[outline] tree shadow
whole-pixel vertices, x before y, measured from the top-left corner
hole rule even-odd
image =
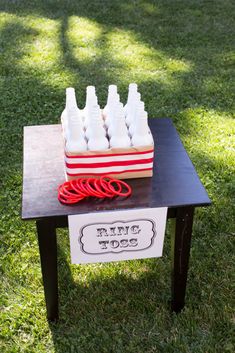
[[[76,79],[79,75],[81,86],[96,82],[97,87],[101,89],[101,100],[103,100],[104,85],[113,80],[121,85],[120,89],[121,93],[126,92],[122,84],[126,79],[112,76],[112,68],[117,67],[122,64],[113,57],[110,61],[105,54],[110,49],[107,43],[106,33],[117,30],[123,30],[134,35],[137,41],[142,43],[148,47],[155,57],[160,51],[169,61],[184,61],[190,63],[190,71],[183,72],[172,69],[172,77],[176,83],[173,87],[166,87],[159,79],[156,74],[153,79],[144,80],[140,82],[140,87],[145,97],[144,92],[151,92],[155,99],[149,102],[148,94],[145,94],[151,117],[157,113],[161,116],[170,111],[172,115],[187,108],[197,106],[199,101],[204,108],[229,113],[233,113],[233,100],[231,96],[233,84],[231,77],[232,71],[231,45],[233,37],[232,26],[232,10],[234,6],[233,1],[218,2],[213,5],[204,3],[203,8],[200,3],[184,1],[180,2],[170,1],[97,1],[93,2],[60,0],[62,1],[39,1],[33,2],[27,1],[10,3],[3,1],[0,7],[5,12],[14,13],[18,16],[36,15],[61,21],[61,33],[60,38],[62,53],[62,60],[65,66],[75,74]],[[68,25],[68,19],[72,16],[77,16],[81,18],[87,18],[99,24],[103,28],[102,41],[103,49],[100,56],[89,63],[80,61],[73,56],[67,35]],[[221,60],[227,60],[226,70],[220,66]],[[165,72],[165,67],[160,64],[160,71]],[[226,78],[222,82],[219,78],[221,74]],[[231,17],[228,17],[228,10],[231,10]],[[180,14],[180,16],[174,16],[174,12]],[[184,118],[186,125],[190,123]],[[156,108],[156,98],[159,104]]]
[[[130,345],[130,336],[140,335],[137,351],[141,351],[141,339],[144,343],[143,332],[148,324],[151,331],[152,325],[157,322],[156,317],[163,309],[165,317],[170,321],[165,325],[171,327],[169,300],[170,293],[169,282],[170,276],[165,274],[171,270],[168,265],[164,264],[162,259],[136,260],[117,263],[108,277],[106,272],[109,264],[101,264],[93,268],[97,275],[82,280],[82,276],[87,276],[87,272],[81,268],[85,265],[73,266],[73,276],[68,261],[68,249],[67,238],[63,231],[63,237],[59,241],[59,276],[60,310],[60,320],[56,323],[50,323],[50,327],[56,352],[61,353],[66,351],[93,352],[105,352],[106,347],[109,346],[109,352],[117,351],[118,346],[121,352]],[[92,265],[88,265],[92,271]],[[132,333],[134,327],[136,332]]]

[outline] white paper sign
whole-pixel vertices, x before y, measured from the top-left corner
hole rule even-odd
[[[119,261],[124,260],[144,258],[158,257],[162,256],[164,238],[167,212],[167,208],[147,208],[145,209],[138,209],[111,211],[77,215],[72,215],[68,217],[69,223],[70,244],[71,256],[71,260],[73,264]]]

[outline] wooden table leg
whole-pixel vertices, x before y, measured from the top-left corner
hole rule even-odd
[[[187,280],[188,265],[189,261],[191,240],[193,220],[194,207],[183,207],[177,209],[175,223],[175,229],[174,233],[172,237],[172,298],[171,305],[172,311],[179,312],[183,309],[185,302],[185,296]]]
[[[55,225],[53,220],[49,219],[45,219],[36,221],[37,229],[39,246],[41,263],[42,274],[43,280],[45,297],[47,312],[47,316],[48,320],[52,321],[56,321],[58,318],[58,285],[57,262],[57,249],[56,230]]]

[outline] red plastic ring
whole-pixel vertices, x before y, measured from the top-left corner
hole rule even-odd
[[[128,184],[121,180],[117,180],[113,179],[114,180],[110,180],[108,183],[109,186],[111,191],[116,195],[120,196],[124,196],[126,197],[130,195],[132,193],[132,189],[131,188]],[[119,191],[121,190],[116,190],[112,185],[114,183],[119,184],[119,186],[122,185],[127,189],[127,192],[125,193]],[[122,190],[122,187],[121,188]]]
[[[99,181],[102,188],[110,194],[110,197],[114,197],[115,196],[111,189],[110,188],[108,184],[108,183],[109,182],[104,179],[100,179]]]
[[[117,179],[115,179],[108,176],[103,176],[100,178],[100,182],[104,189],[112,193],[114,197],[114,195],[120,195],[113,192],[113,187],[110,187],[109,182],[114,181],[112,182],[120,181]],[[119,194],[122,189],[122,188],[119,183],[119,190],[116,191],[118,192]],[[109,179],[108,181],[105,179]],[[106,184],[106,185],[104,184],[105,182]],[[107,185],[108,189],[106,187]]]
[[[102,180],[108,181],[104,179],[114,180],[112,179],[114,178],[112,178],[107,175],[102,175],[99,180],[102,181],[100,180],[104,181]]]
[[[68,191],[66,188],[61,187],[58,189],[58,193],[64,197],[70,199],[68,198],[75,199],[79,197],[79,195],[77,195]]]
[[[95,179],[94,181],[94,185],[97,190],[102,194],[104,195],[104,197],[112,198],[114,196],[112,192],[111,194],[109,189],[108,192],[110,193],[104,192],[107,191],[101,184],[100,179]],[[101,189],[102,187],[103,189],[103,190]]]
[[[90,196],[90,192],[89,191],[86,187],[86,184],[83,183],[86,182],[87,179],[85,178],[81,178],[77,180],[77,182],[78,188],[79,186],[82,191],[83,192],[88,196]]]
[[[88,197],[89,195],[88,191],[84,188],[82,183],[81,184],[81,180],[82,182],[84,181],[87,179],[82,178],[81,179],[77,179],[76,181],[76,185],[80,191],[86,195]]]
[[[77,197],[76,199],[74,198],[75,199],[70,199],[66,197],[64,197],[60,194],[58,194],[58,200],[63,203],[66,204],[73,204],[77,203],[83,199],[83,197]]]
[[[85,197],[87,196],[87,194],[81,190],[77,183],[77,182],[76,178],[75,180],[71,180],[70,185],[71,183],[71,187],[77,194],[82,196]]]
[[[112,178],[106,175],[103,175],[99,179],[93,178],[83,178],[71,180],[66,182],[62,184],[58,187],[58,200],[62,203],[70,205],[77,203],[86,197],[91,196],[99,198],[103,198],[106,197],[111,198],[115,196],[121,196],[126,197],[130,195],[132,191],[131,187],[128,184],[121,180]],[[122,192],[123,186],[128,191]]]
[[[93,181],[93,184],[95,179],[93,178],[89,178],[86,180],[86,184],[85,184],[87,189],[90,191],[90,196],[94,196],[99,198],[103,198],[104,197],[102,193],[101,193],[97,190],[93,188],[91,184]]]

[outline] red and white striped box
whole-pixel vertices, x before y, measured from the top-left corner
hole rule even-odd
[[[69,153],[65,152],[65,168],[67,179],[68,180],[84,177],[99,177],[103,175],[108,175],[120,179],[151,177],[153,173],[154,145],[149,146],[124,148],[113,148],[103,151],[88,151],[76,153]]]

